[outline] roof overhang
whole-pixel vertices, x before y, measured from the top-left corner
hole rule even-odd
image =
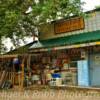
[[[96,46],[100,46],[100,41],[98,41],[96,42],[84,43],[71,45],[60,46],[49,48],[51,47],[47,48],[42,48],[34,49],[32,50],[31,48],[30,53],[35,52],[43,52],[53,50],[61,50],[66,49],[79,48],[83,47]]]
[[[97,31],[85,33],[74,35],[69,36],[65,37],[60,37],[52,39],[44,40],[39,41],[34,44],[29,48],[30,50],[30,52],[41,51],[47,51],[49,49],[55,49],[59,50],[57,49],[71,48],[82,47],[96,45],[100,45],[100,30]]]

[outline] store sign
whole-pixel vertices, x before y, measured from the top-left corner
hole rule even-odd
[[[59,21],[54,24],[55,33],[60,33],[69,32],[77,30],[84,29],[84,19],[81,17],[75,17],[77,18],[73,18],[68,20],[60,21],[59,23]]]

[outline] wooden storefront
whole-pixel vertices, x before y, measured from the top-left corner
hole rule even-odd
[[[91,60],[87,57],[89,57],[90,48],[96,46],[100,46],[100,19],[99,21],[100,13],[100,9],[96,9],[96,10],[88,12],[87,15],[90,17],[86,18],[78,17],[73,17],[69,19],[64,19],[52,22],[52,23],[45,24],[40,27],[40,30],[39,41],[30,47],[30,52],[29,50],[30,54],[36,55],[32,58],[32,63],[33,63],[35,67],[43,69],[42,70],[42,74],[46,73],[46,71],[50,74],[57,74],[59,79],[59,84],[53,83],[53,79],[55,80],[57,80],[52,77],[51,78],[49,81],[49,84],[54,85],[54,84],[59,85],[75,85],[86,86],[90,86],[90,81],[91,81],[89,73],[89,60]],[[43,78],[42,83],[44,84],[48,83],[46,81],[46,75],[44,75],[41,77],[41,74],[39,74],[41,78]],[[84,66],[82,67],[80,69],[80,66]],[[50,80],[52,81],[50,84]],[[37,71],[38,72],[34,74],[36,74],[39,72]],[[84,73],[81,73],[83,72],[84,70]],[[60,75],[60,76],[58,75],[59,73]],[[84,74],[85,72],[85,76]],[[61,81],[62,79],[62,83]]]

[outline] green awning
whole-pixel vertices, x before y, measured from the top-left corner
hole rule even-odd
[[[47,48],[51,47],[49,48],[57,46],[69,45],[81,43],[94,42],[100,40],[100,30],[98,31],[97,31],[85,33],[74,35],[69,36],[65,37],[53,38],[55,39],[42,40],[34,44],[29,48],[31,49],[43,48]]]

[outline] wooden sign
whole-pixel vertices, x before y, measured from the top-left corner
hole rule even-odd
[[[58,33],[56,34],[60,33],[69,32],[77,30],[84,29],[84,19],[81,17],[75,17],[77,18],[73,18],[68,20],[59,21],[54,24],[55,33]]]

